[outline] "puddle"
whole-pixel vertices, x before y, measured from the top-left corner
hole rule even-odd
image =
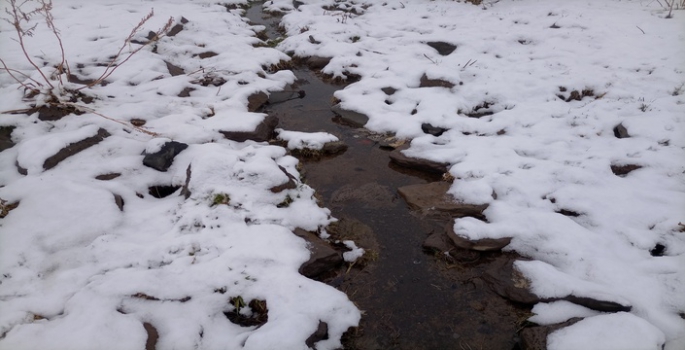
[[[305,182],[317,191],[322,205],[331,209],[335,217],[342,219],[338,229],[345,236],[356,240],[360,246],[372,251],[363,267],[346,266],[322,280],[346,293],[364,313],[359,328],[349,331],[343,341],[346,349],[511,349],[515,347],[517,330],[528,310],[509,303],[491,291],[480,278],[490,261],[507,258],[501,253],[475,254],[474,263],[452,264],[422,251],[422,243],[430,233],[442,231],[446,222],[433,218],[423,218],[412,212],[396,192],[398,187],[440,180],[437,176],[402,169],[390,163],[389,153],[368,137],[367,131],[336,123],[330,109],[334,92],[344,86],[325,83],[312,70],[302,67],[293,70],[299,80],[295,90],[304,90],[305,97],[265,106],[263,111],[280,119],[279,127],[288,130],[313,132],[324,131],[335,135],[348,145],[347,151],[339,155],[313,160],[302,159]],[[256,3],[246,14],[255,23],[262,19],[261,5]],[[271,21],[279,20],[269,15]]]

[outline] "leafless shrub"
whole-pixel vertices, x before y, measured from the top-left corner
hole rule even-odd
[[[1,19],[11,25],[16,33],[16,41],[19,45],[26,60],[40,75],[42,79],[35,79],[23,72],[8,66],[5,61],[0,58],[1,68],[25,89],[27,97],[33,98],[42,93],[48,95],[46,101],[59,101],[58,95],[65,93],[62,75],[66,73],[68,78],[71,74],[60,32],[55,25],[52,13],[53,5],[51,0],[8,0],[8,6],[5,11],[8,16]],[[60,50],[60,62],[56,65],[56,69],[50,76],[46,75],[36,62],[34,57],[28,52],[26,38],[33,36],[41,21],[34,21],[36,17],[40,17],[55,38]],[[98,78],[86,85],[73,91],[78,91],[101,83],[107,78],[120,66],[145,47],[155,42],[164,36],[170,30],[174,18],[169,19],[163,27],[156,31],[154,36],[149,40],[130,52],[124,59],[118,62],[125,48],[130,45],[135,34],[141,30],[143,26],[155,13],[151,10],[132,30],[119,49],[107,65],[103,72]],[[57,86],[59,91],[54,91]]]

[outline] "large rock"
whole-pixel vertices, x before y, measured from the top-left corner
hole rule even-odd
[[[354,127],[362,127],[369,121],[369,117],[361,113],[354,111],[342,109],[339,103],[331,107],[331,109],[343,122],[343,123],[348,124]]]
[[[294,229],[295,234],[307,241],[309,250],[311,254],[309,260],[300,267],[299,272],[306,277],[313,278],[336,268],[342,264],[343,260],[342,255],[331,247],[324,241],[314,234],[299,228]]]
[[[486,238],[474,240],[471,240],[454,232],[454,227],[451,223],[446,226],[446,231],[448,236],[455,245],[460,248],[478,251],[499,251],[510,243],[513,237],[491,238]]]
[[[412,209],[423,211],[425,213],[435,212],[442,213],[447,213],[452,217],[462,217],[469,216],[483,218],[483,210],[487,209],[487,204],[478,205],[462,203],[457,202],[451,195],[447,194],[450,184],[446,182],[432,182],[434,183],[411,185],[398,188],[398,193],[402,196]]]
[[[541,301],[539,297],[530,291],[529,281],[524,277],[522,273],[515,269],[514,262],[517,260],[507,255],[500,257],[490,264],[484,275],[484,279],[495,293],[511,301],[526,304],[534,304]]]
[[[390,153],[389,156],[392,162],[398,165],[405,167],[427,172],[435,173],[440,174],[444,174],[447,170],[448,164],[444,163],[437,162],[425,159],[406,156],[406,155],[402,152],[408,148],[406,144],[402,146],[397,148]]]
[[[174,141],[170,141],[165,143],[160,150],[154,153],[150,154],[145,154],[143,161],[144,165],[159,171],[166,172],[173,162],[174,157],[177,155],[189,146],[186,144]]]
[[[258,142],[265,142],[271,140],[274,136],[274,131],[279,121],[277,117],[273,116],[267,116],[263,121],[258,124],[254,131],[221,131],[225,138],[239,142],[243,142],[247,140],[252,140]]]
[[[63,148],[55,154],[44,161],[43,166],[45,170],[51,169],[67,158],[72,156],[80,152],[101,142],[110,135],[104,128],[99,128],[96,135],[95,135],[74,143],[72,143]]]

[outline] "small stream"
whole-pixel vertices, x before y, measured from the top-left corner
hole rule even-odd
[[[412,212],[397,193],[397,188],[408,185],[439,181],[435,176],[400,168],[390,163],[387,150],[381,149],[369,132],[337,123],[330,109],[334,92],[345,87],[328,83],[315,72],[305,67],[299,67],[293,70],[298,80],[294,89],[305,91],[305,97],[265,106],[262,111],[279,118],[279,129],[312,132],[323,131],[333,134],[349,146],[343,154],[314,159],[302,159],[305,182],[317,191],[322,205],[331,209],[334,217],[341,219],[337,229],[344,239],[353,239],[370,253],[364,262],[350,267],[344,266],[321,280],[343,291],[364,312],[359,328],[349,331],[343,340],[346,349],[513,349],[516,345],[516,331],[526,310],[511,304],[492,292],[480,278],[489,263],[503,254],[475,254],[474,262],[454,264],[424,252],[421,244],[430,233],[442,231],[447,221],[422,217]],[[246,12],[252,23],[265,25],[270,38],[276,35],[279,18],[262,12],[258,2]]]

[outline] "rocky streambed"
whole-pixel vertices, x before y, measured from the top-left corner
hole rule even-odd
[[[509,266],[509,274],[513,274],[511,266],[516,255],[474,250],[496,250],[507,244],[475,244],[463,241],[461,249],[448,237],[446,229],[454,216],[482,217],[483,207],[457,204],[445,194],[450,184],[443,180],[444,165],[406,157],[400,152],[408,141],[374,133],[362,128],[365,116],[340,110],[335,104],[333,93],[345,85],[335,83],[317,71],[321,58],[294,58],[300,63],[293,69],[298,81],[283,92],[271,94],[270,99],[258,110],[278,119],[278,128],[289,131],[326,132],[337,136],[345,146],[334,151],[311,154],[292,153],[300,158],[305,182],[317,191],[321,205],[330,208],[339,222],[329,228],[331,248],[344,252],[347,247],[335,241],[352,240],[367,251],[363,257],[353,264],[336,265],[334,260],[325,271],[318,268],[314,277],[343,291],[364,312],[360,326],[348,332],[344,341],[345,347],[351,349],[512,349],[519,342],[517,331],[529,314],[530,306],[507,301],[489,287],[489,283],[507,284],[506,277],[502,278],[502,266]],[[278,35],[278,15],[262,13],[260,4],[256,4],[246,11],[252,23],[266,25],[268,35]],[[500,290],[508,290],[511,286],[500,286]],[[267,36],[265,40],[279,40]]]

